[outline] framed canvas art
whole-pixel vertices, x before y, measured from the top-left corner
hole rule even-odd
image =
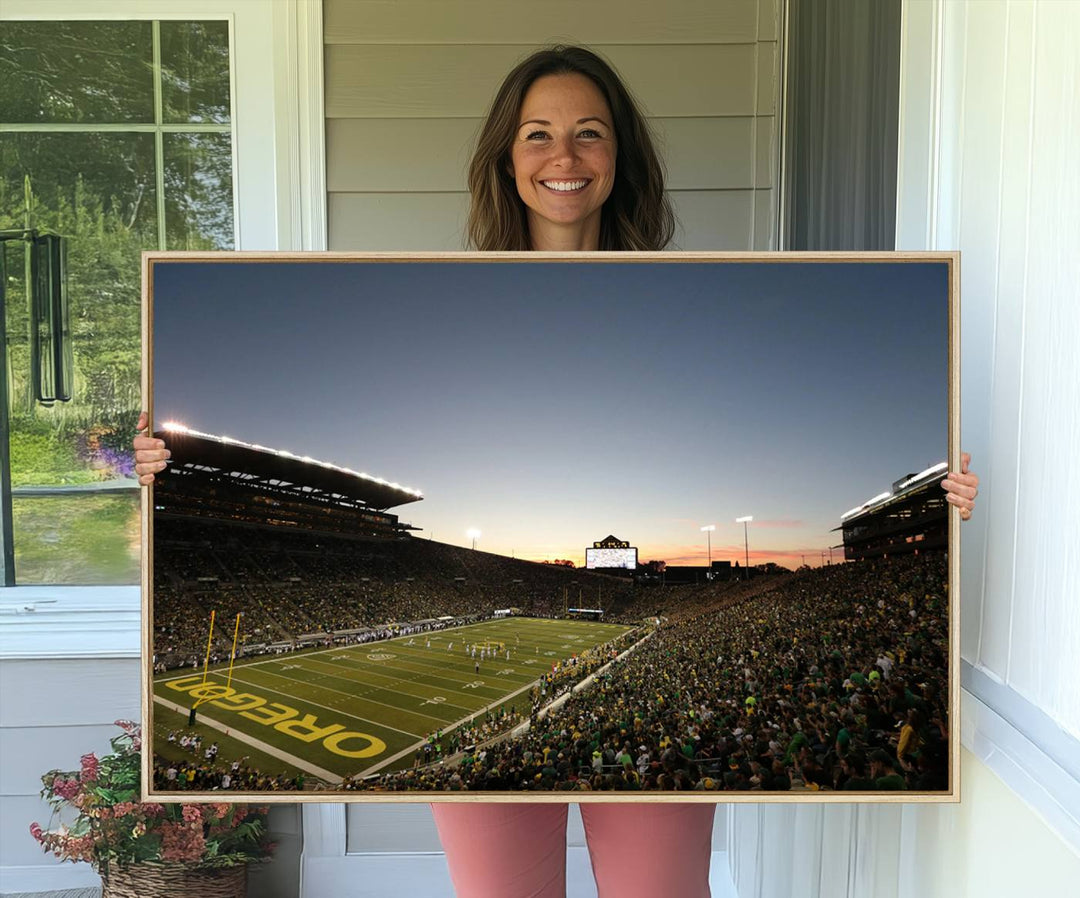
[[[958,801],[958,513],[945,503],[940,480],[958,465],[958,254],[355,254],[149,253],[144,256],[144,379],[152,430],[172,452],[168,467],[143,494],[145,795],[158,800],[238,800],[843,801]]]

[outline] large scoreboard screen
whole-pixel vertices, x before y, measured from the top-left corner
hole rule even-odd
[[[636,570],[637,564],[637,549],[632,547],[622,547],[618,548],[586,548],[586,569],[610,569],[615,568]]]

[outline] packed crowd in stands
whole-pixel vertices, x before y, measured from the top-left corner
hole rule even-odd
[[[912,789],[930,791],[948,788],[948,608],[945,555],[932,553],[826,567],[747,582],[673,587],[635,586],[632,581],[554,565],[541,565],[419,539],[369,540],[166,517],[155,523],[154,628],[156,669],[202,665],[211,610],[218,615],[210,661],[226,661],[231,653],[234,617],[240,612],[243,649],[280,653],[334,639],[362,642],[488,617],[497,608],[515,607],[532,616],[554,616],[580,595],[602,595],[606,620],[631,622],[660,613],[664,624],[616,662],[608,654],[563,667],[536,689],[527,734],[508,735],[525,723],[511,712],[490,715],[466,728],[434,735],[409,770],[345,783],[345,788],[375,790],[626,790],[787,791]],[[258,772],[244,765],[219,766],[195,750],[187,763],[156,762],[155,775],[164,789],[260,791],[303,787],[302,781]],[[594,684],[565,696],[569,689],[605,663]]]
[[[203,737],[195,731],[173,732],[167,736],[171,754],[179,754],[179,758],[167,759],[155,753],[153,775],[155,787],[165,792],[180,791],[206,792],[215,791],[296,791],[305,789],[305,779],[302,773],[291,776],[283,772],[276,775],[264,773],[245,763],[246,758],[217,763],[217,744],[203,745]]]
[[[489,616],[495,610],[514,606],[533,616],[552,616],[583,594],[602,594],[607,619],[625,619],[619,608],[630,605],[634,590],[631,580],[558,566],[545,565],[410,537],[392,540],[361,540],[322,534],[160,516],[154,520],[154,649],[156,670],[203,665],[206,653],[211,609],[216,613],[211,663],[230,658],[236,615],[241,614],[238,653],[289,651],[304,646],[300,638],[351,630],[383,631],[392,622],[436,627],[439,617],[454,617],[457,622]],[[369,641],[372,634],[341,634],[337,642]]]
[[[535,715],[526,735],[486,743],[464,744],[461,751],[439,750],[443,762],[347,784],[347,788],[373,790],[598,790],[815,791],[944,790],[948,788],[947,661],[948,636],[945,558],[932,553],[809,570],[774,580],[714,589],[711,609],[706,588],[694,594],[695,613],[672,620],[599,676],[595,687],[575,693],[557,709]]]

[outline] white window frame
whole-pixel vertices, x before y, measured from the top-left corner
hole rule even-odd
[[[326,215],[321,0],[49,0],[5,0],[0,6],[0,21],[217,19],[229,21],[230,31],[234,216],[237,250],[321,250],[326,248]],[[139,587],[122,585],[86,587],[45,584],[0,588],[0,658],[139,657],[141,644],[141,604]]]

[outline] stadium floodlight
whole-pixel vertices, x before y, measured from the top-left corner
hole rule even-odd
[[[716,526],[712,524],[700,528],[701,531],[707,533],[708,571],[711,572],[711,532],[715,531]]]
[[[466,534],[472,541],[472,550],[475,550],[476,546],[476,541],[481,535],[481,531],[477,529],[469,529]]]
[[[949,465],[944,461],[927,468],[903,481],[897,487],[898,492],[903,490],[910,485],[936,474],[946,470]]]
[[[162,426],[165,431],[187,434],[199,438],[212,440],[223,444],[237,446],[304,462],[305,464],[316,465],[326,469],[342,473],[408,493],[419,499],[423,499],[423,494],[419,490],[364,473],[358,473],[353,470],[306,456],[298,456],[287,450],[274,449],[259,445],[245,442],[234,438],[205,433],[175,422],[165,422]]]
[[[740,517],[735,519],[735,523],[744,523],[744,538],[745,554],[746,574],[748,580],[749,578],[749,567],[748,544],[748,523],[753,520],[753,515]]]
[[[861,505],[851,509],[840,516],[842,521],[869,508],[877,503],[889,498],[893,495],[891,491],[886,491],[861,504]]]

